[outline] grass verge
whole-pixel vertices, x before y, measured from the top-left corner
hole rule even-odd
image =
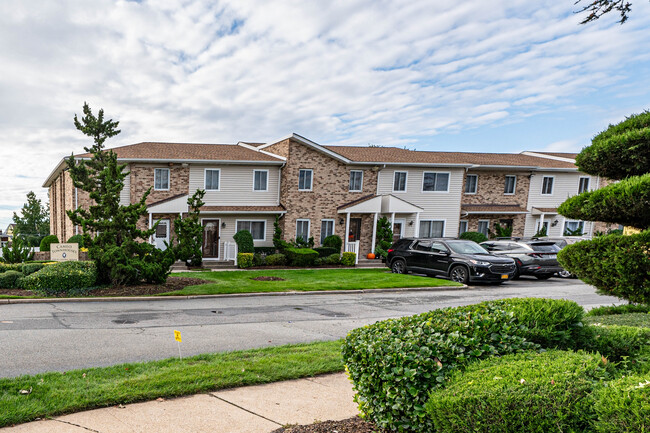
[[[344,369],[340,351],[341,341],[333,341],[213,354],[205,354],[187,358],[117,365],[111,367],[76,370],[63,373],[48,373],[10,378],[0,379],[0,427],[27,422],[35,419],[96,408],[155,399],[159,397],[175,397],[247,385],[266,383],[341,371]],[[29,395],[20,395],[20,390],[31,390]]]
[[[623,314],[597,316],[588,316],[583,319],[585,323],[590,324],[598,323],[602,325],[630,326],[635,327],[650,328],[650,313],[625,313]]]
[[[350,290],[389,288],[437,287],[442,286],[462,286],[452,281],[414,275],[394,274],[386,269],[322,269],[320,270],[272,270],[205,272],[178,273],[174,276],[199,278],[207,280],[207,284],[187,287],[182,290],[166,293],[162,295],[197,295],[243,293],[299,291]],[[282,281],[259,281],[252,279],[258,277],[273,277],[282,278]]]

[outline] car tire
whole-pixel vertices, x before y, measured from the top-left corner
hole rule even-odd
[[[534,276],[540,280],[546,280],[552,277],[554,275],[552,274],[539,274]]]
[[[395,259],[391,264],[391,269],[392,273],[401,274],[405,274],[408,272],[407,270],[405,261],[400,259]]]
[[[461,265],[457,265],[450,270],[449,276],[452,281],[457,282],[463,284],[467,284],[469,280],[469,272],[467,268]]]

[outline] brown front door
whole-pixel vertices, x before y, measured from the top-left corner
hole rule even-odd
[[[397,242],[402,236],[403,224],[403,222],[399,221],[401,222],[394,222],[393,225],[393,243]]]
[[[348,237],[348,242],[354,242],[359,240],[360,238],[361,226],[361,218],[352,218],[351,217],[350,222]]]
[[[203,220],[203,226],[204,230],[203,239],[203,258],[218,258],[219,254],[219,228],[220,220]]]

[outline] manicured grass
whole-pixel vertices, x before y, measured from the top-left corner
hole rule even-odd
[[[604,325],[609,325],[628,326],[650,328],[650,313],[627,313],[625,314],[621,314],[598,316],[590,316],[584,318],[585,323],[590,324],[598,323]]]
[[[181,360],[177,358],[143,363],[124,364],[111,367],[77,370],[64,373],[47,373],[8,379],[0,379],[0,427],[29,421],[40,418],[95,408],[155,399],[159,397],[175,397],[246,385],[265,383],[335,372],[344,371],[340,350],[341,340],[225,353],[199,355]],[[20,390],[32,390],[29,395],[21,395]]]
[[[454,286],[461,285],[452,281],[413,275],[393,274],[387,269],[332,269],[310,270],[274,270],[270,270],[185,273],[173,274],[177,276],[205,279],[211,283],[205,285],[189,286],[180,291],[170,292],[164,295],[194,295],[265,292],[341,290],[353,290],[387,288],[400,288]],[[283,277],[284,281],[257,281],[252,279],[261,276]]]

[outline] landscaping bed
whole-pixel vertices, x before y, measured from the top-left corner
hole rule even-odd
[[[349,433],[373,433],[378,431],[376,426],[372,423],[365,421],[357,416],[339,421],[328,421],[320,422],[308,425],[295,425],[283,427],[273,431],[272,433]]]

